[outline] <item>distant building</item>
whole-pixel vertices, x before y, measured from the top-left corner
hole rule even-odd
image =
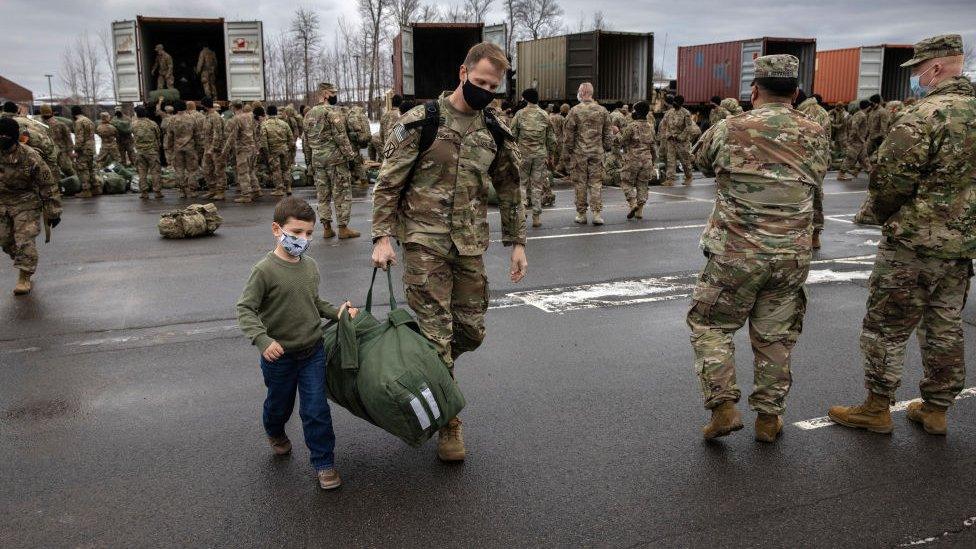
[[[32,104],[34,99],[33,93],[29,90],[1,76],[0,77],[0,101],[12,101],[19,104]]]

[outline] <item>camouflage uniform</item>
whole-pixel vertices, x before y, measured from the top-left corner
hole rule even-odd
[[[364,159],[361,153],[361,149],[368,147],[372,137],[368,119],[361,107],[354,107],[348,111],[346,118],[346,125],[349,139],[356,153],[350,164],[350,171],[354,181],[359,183],[368,182],[368,177],[365,170]]]
[[[732,115],[741,114],[743,110],[740,104],[737,99],[733,98],[725,98],[720,102],[720,106],[724,108]]]
[[[124,115],[121,117],[116,116],[112,118],[111,123],[117,130],[117,143],[121,161],[124,165],[131,166],[135,164],[135,153],[133,145],[132,127],[132,123],[130,119]]]
[[[488,287],[483,258],[489,242],[487,199],[490,183],[498,192],[503,245],[524,244],[526,236],[522,194],[519,171],[520,155],[513,138],[506,138],[499,149],[484,120],[484,113],[464,114],[454,109],[445,92],[438,101],[443,122],[430,149],[418,152],[419,129],[405,130],[402,125],[425,118],[424,106],[417,106],[403,116],[390,137],[374,194],[372,238],[395,237],[404,245],[404,282],[408,301],[424,334],[436,347],[450,369],[460,354],[476,349],[485,337],[484,317],[488,306]]]
[[[60,151],[54,140],[50,138],[45,125],[30,118],[17,115],[13,113],[2,113],[1,118],[13,118],[18,124],[23,137],[25,134],[27,138],[26,144],[38,152],[43,160],[48,166],[53,176],[58,173],[58,159]]]
[[[797,110],[821,126],[824,130],[825,134],[829,141],[831,133],[831,119],[829,113],[819,104],[815,98],[809,97],[802,102],[797,106]],[[814,218],[813,223],[815,232],[822,232],[824,225],[823,200],[823,192],[822,187],[817,187],[814,199]]]
[[[976,257],[976,197],[973,192],[976,155],[976,100],[972,86],[963,76],[942,81],[914,105],[905,109],[879,149],[878,163],[870,181],[869,194],[856,221],[883,224],[883,236],[869,283],[869,295],[860,340],[867,390],[893,399],[901,380],[906,344],[916,326],[925,375],[919,386],[924,401],[943,408],[950,406],[964,385],[965,372],[962,317],[972,273],[972,259]]]
[[[843,105],[837,105],[829,112],[830,118],[832,146],[832,156],[839,158],[843,158],[845,148],[847,139],[849,115]]]
[[[270,174],[277,193],[284,193],[291,194],[291,179],[289,159],[289,152],[288,143],[294,143],[294,138],[290,127],[285,120],[276,115],[266,118],[261,125],[261,132],[262,136],[261,145],[267,155]]]
[[[713,106],[709,114],[709,127],[713,126],[731,115],[728,109],[720,105],[716,106]]]
[[[393,128],[400,118],[400,113],[397,108],[393,108],[384,113],[380,120],[380,139],[382,144],[378,149],[383,152],[386,143]]]
[[[75,173],[69,154],[72,149],[71,131],[67,126],[55,117],[44,118],[44,122],[48,127],[48,135],[58,148],[58,162],[57,162],[61,177],[69,177],[75,175]],[[55,176],[59,173],[55,171]]]
[[[876,160],[877,150],[885,138],[886,130],[888,123],[888,114],[884,102],[874,105],[868,110],[867,117],[867,138],[866,145],[867,149],[866,154],[872,166]]]
[[[255,153],[248,159],[248,163],[251,179],[254,183],[255,193],[260,196],[262,183],[267,183],[267,180],[263,180],[259,175],[259,167],[264,168],[267,163],[267,159],[261,147],[262,138],[260,129],[261,127],[260,121],[255,118],[252,111],[245,107],[245,111],[251,116],[254,121],[252,127],[252,138],[255,145]],[[266,170],[262,170],[266,176],[268,175]]]
[[[289,105],[283,108],[283,118],[292,132],[292,138],[288,145],[288,162],[289,168],[295,165],[297,154],[297,141],[300,137],[302,133],[302,126],[301,119],[297,114],[293,106]],[[291,173],[288,174],[289,181],[291,181]]]
[[[867,115],[863,109],[859,109],[849,118],[849,125],[847,135],[846,156],[845,161],[839,172],[839,176],[847,173],[851,173],[856,177],[861,169],[867,172],[871,171],[867,156],[867,140],[868,134],[867,119]]]
[[[161,170],[159,156],[161,137],[161,131],[156,122],[148,118],[137,118],[132,125],[132,135],[136,151],[135,162],[139,178],[140,193],[145,196],[149,189],[149,176],[152,175],[152,189],[158,196],[161,192]]]
[[[318,213],[323,224],[331,224],[333,218],[332,203],[335,207],[335,216],[338,226],[343,227],[347,226],[350,219],[352,198],[350,164],[357,152],[350,142],[343,115],[337,106],[320,104],[307,111],[304,121],[304,126],[312,160],[309,165],[313,166],[313,175],[318,197]]]
[[[677,109],[673,108],[667,110],[664,115],[659,127],[659,137],[663,144],[666,167],[666,172],[663,185],[668,186],[673,185],[675,181],[677,164],[680,159],[682,165],[686,183],[692,179],[692,160],[689,139],[691,127],[695,125],[688,110],[682,107]]]
[[[602,213],[602,187],[604,172],[603,163],[605,152],[610,150],[612,137],[609,116],[605,108],[594,101],[590,100],[579,103],[570,110],[563,127],[562,153],[568,165],[570,175],[575,187],[576,209],[578,214],[585,214],[588,206],[596,214]]]
[[[537,104],[529,104],[515,115],[511,129],[513,135],[521,150],[522,160],[521,169],[522,179],[526,186],[523,192],[527,199],[527,207],[531,207],[533,215],[541,215],[544,185],[549,176],[548,164],[556,147],[556,139],[547,114]]]
[[[217,100],[216,76],[217,60],[214,51],[205,46],[200,52],[198,58],[198,62],[196,66],[196,73],[199,75],[200,81],[204,91],[204,95]]]
[[[157,73],[157,84],[156,89],[170,88],[174,88],[173,60],[171,56],[164,51],[156,51],[156,57],[150,73]]]
[[[814,191],[822,182],[827,169],[829,143],[821,127],[784,103],[766,103],[744,114],[729,117],[708,130],[695,147],[696,165],[708,176],[716,176],[717,196],[715,205],[700,243],[709,259],[693,292],[693,304],[687,316],[705,407],[711,409],[726,401],[738,401],[741,393],[736,382],[733,338],[735,333],[748,319],[755,362],[754,391],[748,400],[752,409],[767,414],[781,415],[791,383],[790,354],[800,334],[806,306],[804,283],[810,266]],[[797,74],[799,60],[786,54],[756,58],[756,76]]]
[[[225,141],[225,121],[215,109],[211,109],[206,113],[203,128],[203,158],[201,164],[201,171],[210,192],[216,195],[223,195],[227,188],[226,159],[223,153],[223,149]]]
[[[242,196],[252,195],[257,189],[257,182],[252,179],[249,159],[257,154],[254,138],[254,128],[256,122],[251,113],[240,111],[227,122],[223,154],[226,159],[232,153],[235,159],[235,180],[238,187],[238,193]]]
[[[656,139],[653,122],[643,119],[634,121],[625,127],[619,135],[619,145],[623,150],[623,168],[621,174],[620,186],[631,207],[642,207],[647,203],[649,183],[654,179],[654,173],[657,163],[655,143]]]
[[[41,229],[42,214],[48,219],[60,218],[62,212],[58,184],[47,164],[32,147],[17,143],[11,151],[0,152],[0,248],[13,259],[15,268],[30,275],[36,271],[38,256],[35,240]]]
[[[121,158],[117,143],[117,139],[118,131],[111,123],[103,121],[96,127],[95,132],[101,139],[100,149],[96,160],[96,164],[98,168],[102,169],[113,163],[121,163]]]
[[[171,162],[175,172],[176,183],[184,198],[195,193],[191,180],[195,168],[198,164],[197,157],[198,143],[194,119],[184,111],[170,118],[166,127],[164,139],[165,146],[173,151]]]
[[[95,143],[94,139],[95,127],[91,120],[80,114],[75,119],[74,133],[75,137],[74,144],[74,150],[76,154],[75,163],[75,170],[80,180],[83,192],[89,192],[94,195],[101,194],[101,186],[97,184],[94,172]]]
[[[200,180],[203,179],[202,162],[204,157],[207,140],[207,131],[208,125],[206,119],[206,115],[198,110],[194,107],[193,109],[187,109],[187,116],[193,120],[194,138],[196,145],[196,155],[195,162],[191,176],[191,188],[195,190],[199,187]]]

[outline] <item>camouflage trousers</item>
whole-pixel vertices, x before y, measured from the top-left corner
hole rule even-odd
[[[621,167],[622,163],[620,153],[614,150],[604,156],[604,168],[605,172],[604,179],[604,184],[611,186],[619,186],[620,184]]]
[[[655,163],[652,157],[633,157],[625,159],[621,172],[620,187],[624,194],[628,204],[641,206],[645,205],[648,199],[648,187],[654,176]]]
[[[14,268],[32,274],[36,271],[38,256],[35,240],[41,229],[41,210],[35,209],[25,209],[21,206],[0,205],[0,248],[14,260]]]
[[[158,153],[137,153],[134,159],[139,179],[139,187],[142,194],[146,193],[150,190],[149,176],[152,175],[152,190],[157,193],[161,192],[161,168]]]
[[[161,89],[165,88],[170,89],[174,89],[174,76],[171,70],[169,73],[165,74],[161,73],[157,74],[157,84],[156,89]]]
[[[680,161],[686,179],[692,178],[692,169],[693,163],[690,151],[690,144],[686,141],[680,141],[668,139],[664,143],[664,151],[666,170],[664,181],[665,186],[666,185],[675,183],[676,171],[678,162]]]
[[[78,154],[74,161],[74,166],[76,173],[81,183],[82,191],[88,191],[94,194],[101,194],[101,189],[96,180],[94,172],[94,157],[92,153],[85,153],[83,152]]]
[[[580,157],[573,161],[570,170],[570,176],[575,188],[575,205],[578,213],[585,214],[588,207],[594,212],[602,212],[603,205],[602,198],[602,188],[604,173],[603,159],[601,155],[592,157]]]
[[[251,165],[254,151],[248,150],[243,150],[234,152],[235,181],[238,187],[238,193],[242,196],[249,195],[257,190],[257,183],[252,177]]]
[[[705,407],[711,409],[726,401],[737,402],[741,395],[736,379],[733,336],[747,320],[754,357],[754,389],[749,399],[750,408],[758,412],[781,415],[785,408],[785,400],[791,385],[790,354],[801,332],[806,306],[805,281],[809,272],[810,258],[795,259],[779,258],[735,258],[711,255],[694,289],[692,306],[687,316],[687,323],[691,330],[691,342],[695,355],[695,368],[701,384]]]
[[[814,191],[813,204],[814,209],[812,222],[814,231],[820,232],[823,230],[825,221],[823,207],[823,190],[822,186],[817,186]]]
[[[108,144],[102,143],[100,150],[96,159],[96,164],[100,170],[112,163],[117,163],[121,164],[121,159],[118,147],[115,143]]]
[[[175,149],[170,161],[173,167],[175,174],[176,187],[184,193],[194,192],[196,188],[196,183],[194,179],[194,174],[198,164],[196,152],[193,148],[188,149],[176,150]]]
[[[311,159],[311,152],[309,146],[308,148],[307,140],[303,138],[302,143],[303,158],[306,166],[306,171],[307,175],[311,177],[313,173],[314,169],[313,163]]]
[[[268,153],[268,168],[270,176],[276,190],[287,192],[291,192],[292,182],[290,171],[289,154],[288,150],[282,150],[278,151],[272,151]]]
[[[61,177],[70,177],[76,175],[76,173],[68,152],[61,150],[58,155],[57,162]],[[55,171],[55,175],[59,174]]]
[[[351,187],[352,179],[348,163],[342,163],[328,166],[315,166],[313,172],[314,181],[317,191],[319,216],[322,223],[331,223],[333,219],[332,207],[334,203],[335,211],[335,218],[339,227],[347,226],[351,215],[352,193]]]
[[[136,154],[134,147],[133,140],[130,138],[120,138],[118,141],[118,145],[122,162],[126,165],[130,166],[135,164]]]
[[[866,172],[870,172],[870,165],[868,159],[866,147],[864,143],[860,142],[848,142],[846,149],[846,155],[845,160],[839,171],[841,174],[846,173],[850,173],[856,176],[861,169]]]
[[[349,164],[349,167],[352,180],[357,184],[359,184],[365,181],[368,182],[368,176],[365,168],[364,159],[361,154],[357,151],[355,156]]]
[[[205,151],[202,158],[201,167],[202,175],[207,184],[208,190],[212,192],[222,193],[226,191],[227,187],[227,176],[224,156],[218,151]]]
[[[920,393],[924,400],[938,406],[949,407],[963,388],[965,379],[964,340],[961,315],[967,298],[970,278],[973,273],[971,260],[965,259],[943,259],[920,256],[907,247],[882,240],[869,283],[869,295],[860,338],[866,388],[872,392],[893,398],[901,380],[907,342],[913,330],[917,329],[924,376],[920,383]]]
[[[415,313],[422,332],[436,347],[441,357],[452,371],[455,359],[463,353],[477,349],[485,338],[485,316],[488,306],[488,285],[484,267],[483,256],[461,256],[455,246],[446,254],[415,243],[406,243],[404,255],[404,285],[409,306]]]
[[[522,179],[525,183],[527,187],[524,194],[527,203],[526,210],[531,209],[533,214],[541,214],[544,196],[544,188],[549,176],[549,172],[547,164],[547,157],[540,155],[528,155],[523,157],[521,165],[522,175]]]

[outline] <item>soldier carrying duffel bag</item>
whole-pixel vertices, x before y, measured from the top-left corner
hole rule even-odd
[[[435,348],[421,333],[416,321],[407,310],[398,308],[394,297],[390,270],[386,271],[390,296],[390,313],[384,321],[377,320],[371,313],[373,286],[378,269],[374,269],[365,307],[354,319],[345,314],[325,331],[324,342],[327,355],[326,387],[329,398],[355,415],[398,437],[411,446],[420,446],[457,415],[465,405],[464,397]]]
[[[157,226],[160,234],[165,238],[176,239],[190,238],[213,234],[218,229],[222,222],[222,218],[219,214],[216,207],[212,202],[205,205],[199,204],[193,204],[184,209],[171,211],[163,213]]]

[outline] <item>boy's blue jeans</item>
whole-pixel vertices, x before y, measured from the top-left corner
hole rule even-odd
[[[310,462],[317,471],[334,467],[335,440],[330,409],[325,390],[325,376],[326,360],[324,348],[321,342],[314,347],[301,351],[287,352],[274,362],[268,362],[262,356],[260,362],[265,384],[268,389],[263,411],[263,424],[268,436],[280,436],[284,434],[284,428],[293,411],[297,391],[300,396],[299,414],[302,422],[305,441],[310,453]]]

